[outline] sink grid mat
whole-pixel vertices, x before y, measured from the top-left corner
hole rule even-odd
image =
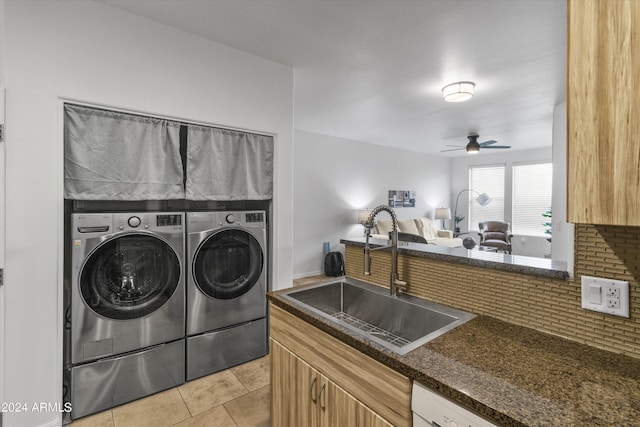
[[[344,312],[341,311],[331,314],[331,316],[344,322],[364,332],[366,332],[384,341],[400,347],[411,343],[410,341],[363,321]]]

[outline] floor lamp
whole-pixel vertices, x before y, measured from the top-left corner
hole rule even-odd
[[[459,192],[457,196],[456,201],[454,212],[454,221],[455,225],[454,228],[454,232],[459,233],[460,229],[457,224],[464,219],[464,216],[458,217],[457,213],[457,209],[460,195],[465,192],[472,192],[479,195],[475,200],[481,206],[485,206],[492,202],[492,198],[486,193],[481,193],[481,194],[476,191],[472,189],[468,188],[469,189],[464,189]]]

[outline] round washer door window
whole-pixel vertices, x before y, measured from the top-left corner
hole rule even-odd
[[[85,303],[97,313],[108,318],[123,320],[143,317],[155,311],[171,298],[179,283],[180,277],[180,262],[176,254],[166,242],[154,236],[135,234],[114,238],[102,244],[90,254],[82,270],[80,280],[80,290]]]
[[[208,296],[218,299],[233,299],[246,293],[256,284],[263,270],[263,251],[257,240],[248,232],[237,229],[227,229],[209,236],[200,246],[196,252],[193,268],[194,279],[199,289]]]

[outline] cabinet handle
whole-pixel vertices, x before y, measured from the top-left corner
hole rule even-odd
[[[317,402],[316,388],[315,386],[317,381],[317,377],[314,377],[311,384],[310,389],[310,393],[312,402],[315,403]]]
[[[326,406],[325,404],[325,400],[324,393],[326,384],[323,384],[321,387],[319,395],[320,401],[320,406],[323,411],[324,411]]]

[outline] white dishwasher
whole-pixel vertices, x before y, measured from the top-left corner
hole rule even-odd
[[[496,425],[491,423],[477,415],[455,404],[449,400],[431,391],[414,381],[413,383],[412,396],[413,426],[416,427],[496,427]]]

